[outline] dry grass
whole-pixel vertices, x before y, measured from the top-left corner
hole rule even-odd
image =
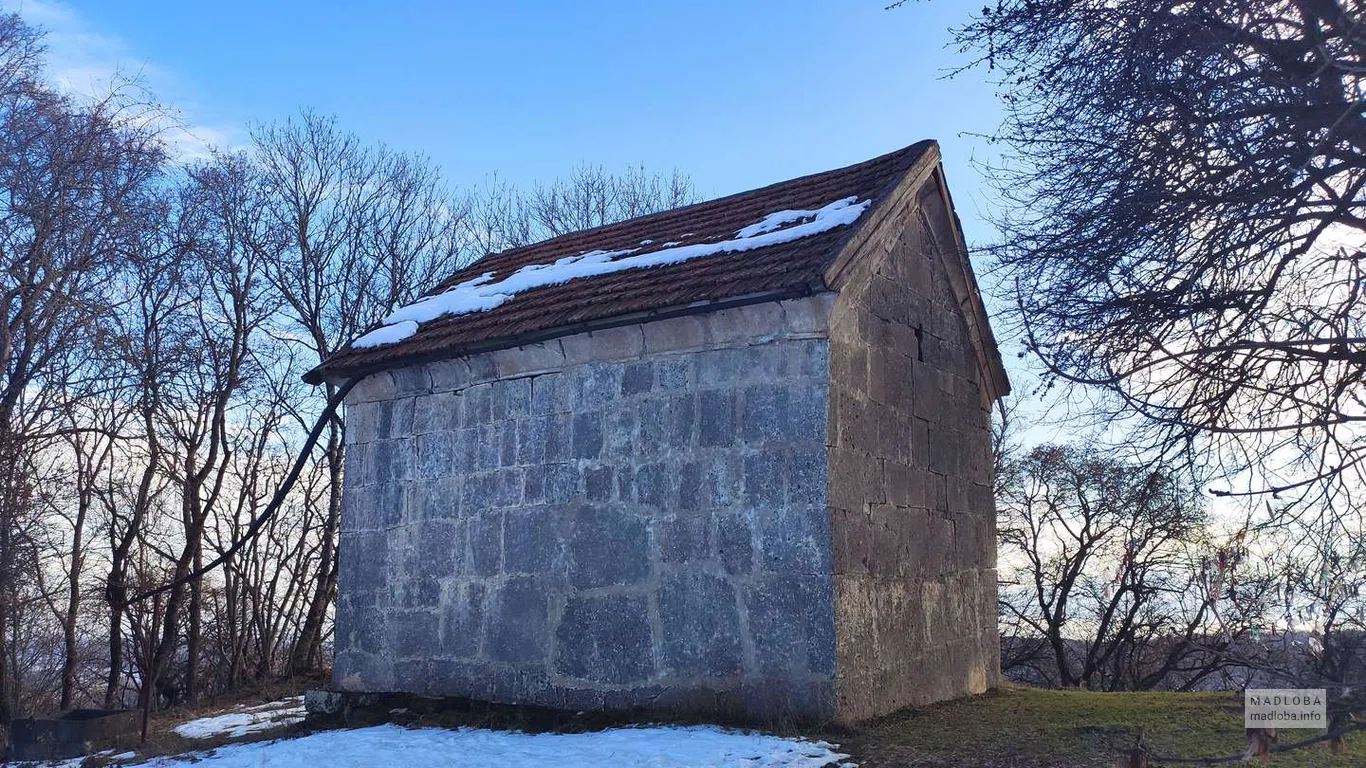
[[[866,725],[840,740],[864,768],[911,766],[929,768],[1108,768],[1146,732],[1145,743],[1155,755],[1205,757],[1239,753],[1246,747],[1240,693],[1104,693],[1007,687],[987,694],[910,710]],[[1347,736],[1348,755],[1335,756],[1322,744],[1274,756],[1271,765],[1304,768],[1366,766],[1366,734],[1358,733]],[[1294,730],[1282,732],[1282,741],[1295,741],[1317,735],[1323,731]]]

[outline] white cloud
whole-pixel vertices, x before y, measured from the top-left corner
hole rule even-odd
[[[58,0],[22,0],[8,5],[28,22],[43,29],[49,79],[60,88],[76,95],[97,97],[108,93],[116,84],[132,82],[146,89],[171,111],[171,116],[163,128],[167,143],[175,157],[186,160],[206,157],[210,148],[231,149],[244,143],[244,132],[239,126],[207,123],[195,119],[196,105],[192,86],[174,73],[159,66],[134,50],[121,38],[94,30],[79,13]]]

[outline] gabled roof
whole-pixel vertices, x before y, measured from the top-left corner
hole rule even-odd
[[[312,383],[422,362],[523,344],[619,322],[639,322],[643,313],[726,305],[761,299],[793,297],[824,289],[823,272],[908,173],[936,144],[924,141],[849,167],[794,179],[746,192],[575,233],[491,255],[455,273],[427,294],[433,296],[491,273],[490,281],[504,280],[528,265],[550,265],[565,258],[605,252],[615,258],[634,258],[668,248],[736,240],[737,234],[777,212],[820,209],[847,197],[871,203],[863,215],[849,224],[761,247],[719,252],[685,261],[573,279],[565,283],[530,288],[490,309],[438,317],[420,323],[413,334],[380,346],[351,345],[338,351],[304,377]]]

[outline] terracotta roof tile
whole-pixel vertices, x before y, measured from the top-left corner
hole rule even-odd
[[[399,343],[371,348],[343,348],[304,377],[312,382],[473,351],[511,345],[531,337],[550,336],[588,322],[609,322],[613,317],[769,292],[800,291],[819,287],[823,271],[861,222],[870,218],[867,211],[857,223],[792,241],[744,252],[715,254],[672,265],[622,271],[529,290],[490,311],[445,316],[421,325],[415,335]],[[551,263],[557,259],[590,251],[638,248],[644,239],[654,241],[642,251],[663,247],[666,242],[701,243],[732,239],[737,231],[779,210],[814,209],[848,196],[873,201],[873,210],[933,143],[926,141],[856,165],[782,182],[770,186],[564,236],[490,255],[456,272],[428,293],[435,293],[490,271],[499,279],[526,265]]]

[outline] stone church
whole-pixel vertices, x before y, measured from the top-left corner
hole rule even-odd
[[[359,380],[346,399],[346,461],[333,682],[336,690],[450,696],[578,710],[635,710],[749,718],[857,721],[901,708],[987,690],[999,676],[989,410],[1009,389],[945,183],[938,146],[928,140],[863,163],[494,254],[460,271],[308,374],[310,382]]]

